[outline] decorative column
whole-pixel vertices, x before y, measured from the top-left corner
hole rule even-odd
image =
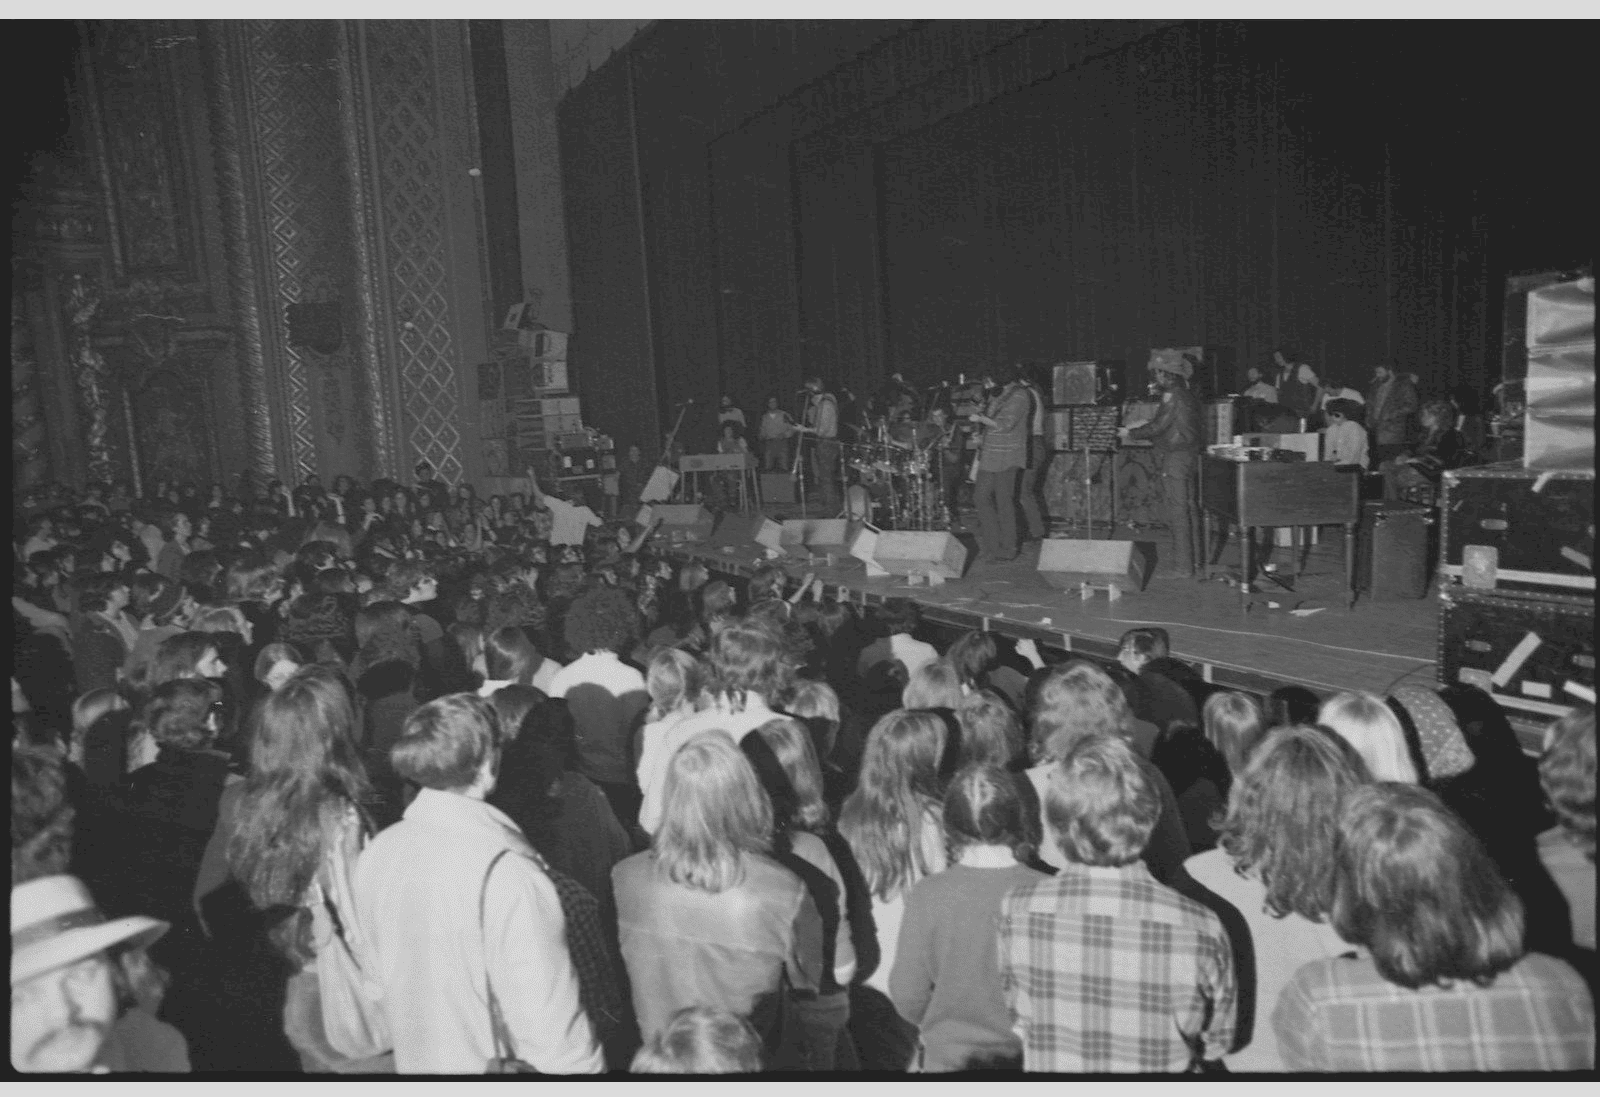
[[[100,307],[100,298],[80,273],[72,277],[68,295],[70,356],[77,384],[80,403],[86,428],[87,478],[90,483],[110,482],[113,477],[114,462],[109,433],[108,371],[104,358],[94,347],[92,329],[94,318]]]
[[[12,371],[11,376],[13,434],[12,438],[13,490],[20,493],[44,483],[48,470],[45,421],[39,391],[39,370],[29,328],[24,318],[25,308],[20,294],[13,294],[10,337]]]

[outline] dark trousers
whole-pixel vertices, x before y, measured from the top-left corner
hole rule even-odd
[[[788,440],[784,438],[769,438],[762,440],[763,462],[763,470],[771,472],[784,472],[789,470],[788,455]]]
[[[1195,501],[1197,454],[1189,451],[1168,451],[1162,458],[1161,471],[1168,523],[1173,541],[1172,571],[1182,575],[1191,575],[1196,568],[1198,509]]]
[[[1031,464],[1020,475],[1019,499],[1028,539],[1043,540],[1048,534],[1048,525],[1042,509],[1040,491],[1047,455],[1036,452]],[[1036,442],[1034,447],[1037,451],[1043,448]]]
[[[1016,492],[1021,469],[1014,468],[996,472],[979,471],[976,478],[974,500],[977,513],[980,550],[986,557],[1003,560],[1013,558],[1017,553]]]
[[[836,440],[826,439],[815,441],[812,456],[812,467],[815,478],[813,488],[824,508],[837,508],[840,504],[840,484],[839,479],[840,445]]]

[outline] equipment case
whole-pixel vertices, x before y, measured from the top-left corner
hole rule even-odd
[[[1441,517],[1441,577],[1448,581],[1512,593],[1526,591],[1564,592],[1572,596],[1596,590],[1592,564],[1594,545],[1594,470],[1543,471],[1522,468],[1520,464],[1506,463],[1445,471],[1442,478]]]
[[[1580,703],[1593,704],[1594,674],[1594,605],[1591,598],[1526,593],[1509,594],[1449,585],[1441,590],[1437,665],[1440,684],[1463,682],[1486,690],[1502,706],[1531,749],[1539,749],[1542,729]]]

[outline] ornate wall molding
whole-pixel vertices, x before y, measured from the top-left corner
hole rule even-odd
[[[485,354],[479,264],[475,261],[470,189],[463,190],[470,157],[470,119],[467,115],[464,24],[385,21],[359,24],[353,31],[351,56],[357,79],[367,90],[364,125],[356,127],[377,231],[371,252],[384,283],[382,314],[392,328],[401,412],[399,464],[428,460],[442,480],[453,484],[477,471],[464,446],[461,376],[474,352]]]
[[[238,356],[250,469],[265,480],[279,475],[278,448],[274,436],[273,396],[267,372],[262,293],[251,236],[248,189],[238,111],[237,63],[231,48],[231,31],[226,26],[204,28],[201,35],[206,44],[208,94],[220,198],[229,293],[239,336]]]

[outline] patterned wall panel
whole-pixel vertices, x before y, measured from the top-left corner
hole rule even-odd
[[[463,366],[453,327],[467,318],[453,315],[444,150],[434,26],[423,22],[387,21],[363,24],[360,40],[370,103],[371,161],[376,185],[381,253],[388,278],[388,312],[401,331],[396,341],[405,460],[426,459],[447,483],[457,483],[464,475],[459,374]]]
[[[317,167],[339,163],[338,124],[335,114],[336,79],[329,70],[313,64],[327,35],[326,24],[300,21],[250,21],[243,29],[249,77],[247,93],[270,261],[266,322],[276,329],[277,362],[281,372],[293,475],[297,480],[319,471],[312,407],[316,381],[304,354],[288,343],[283,307],[330,294],[335,271],[329,257],[341,228],[337,208]]]

